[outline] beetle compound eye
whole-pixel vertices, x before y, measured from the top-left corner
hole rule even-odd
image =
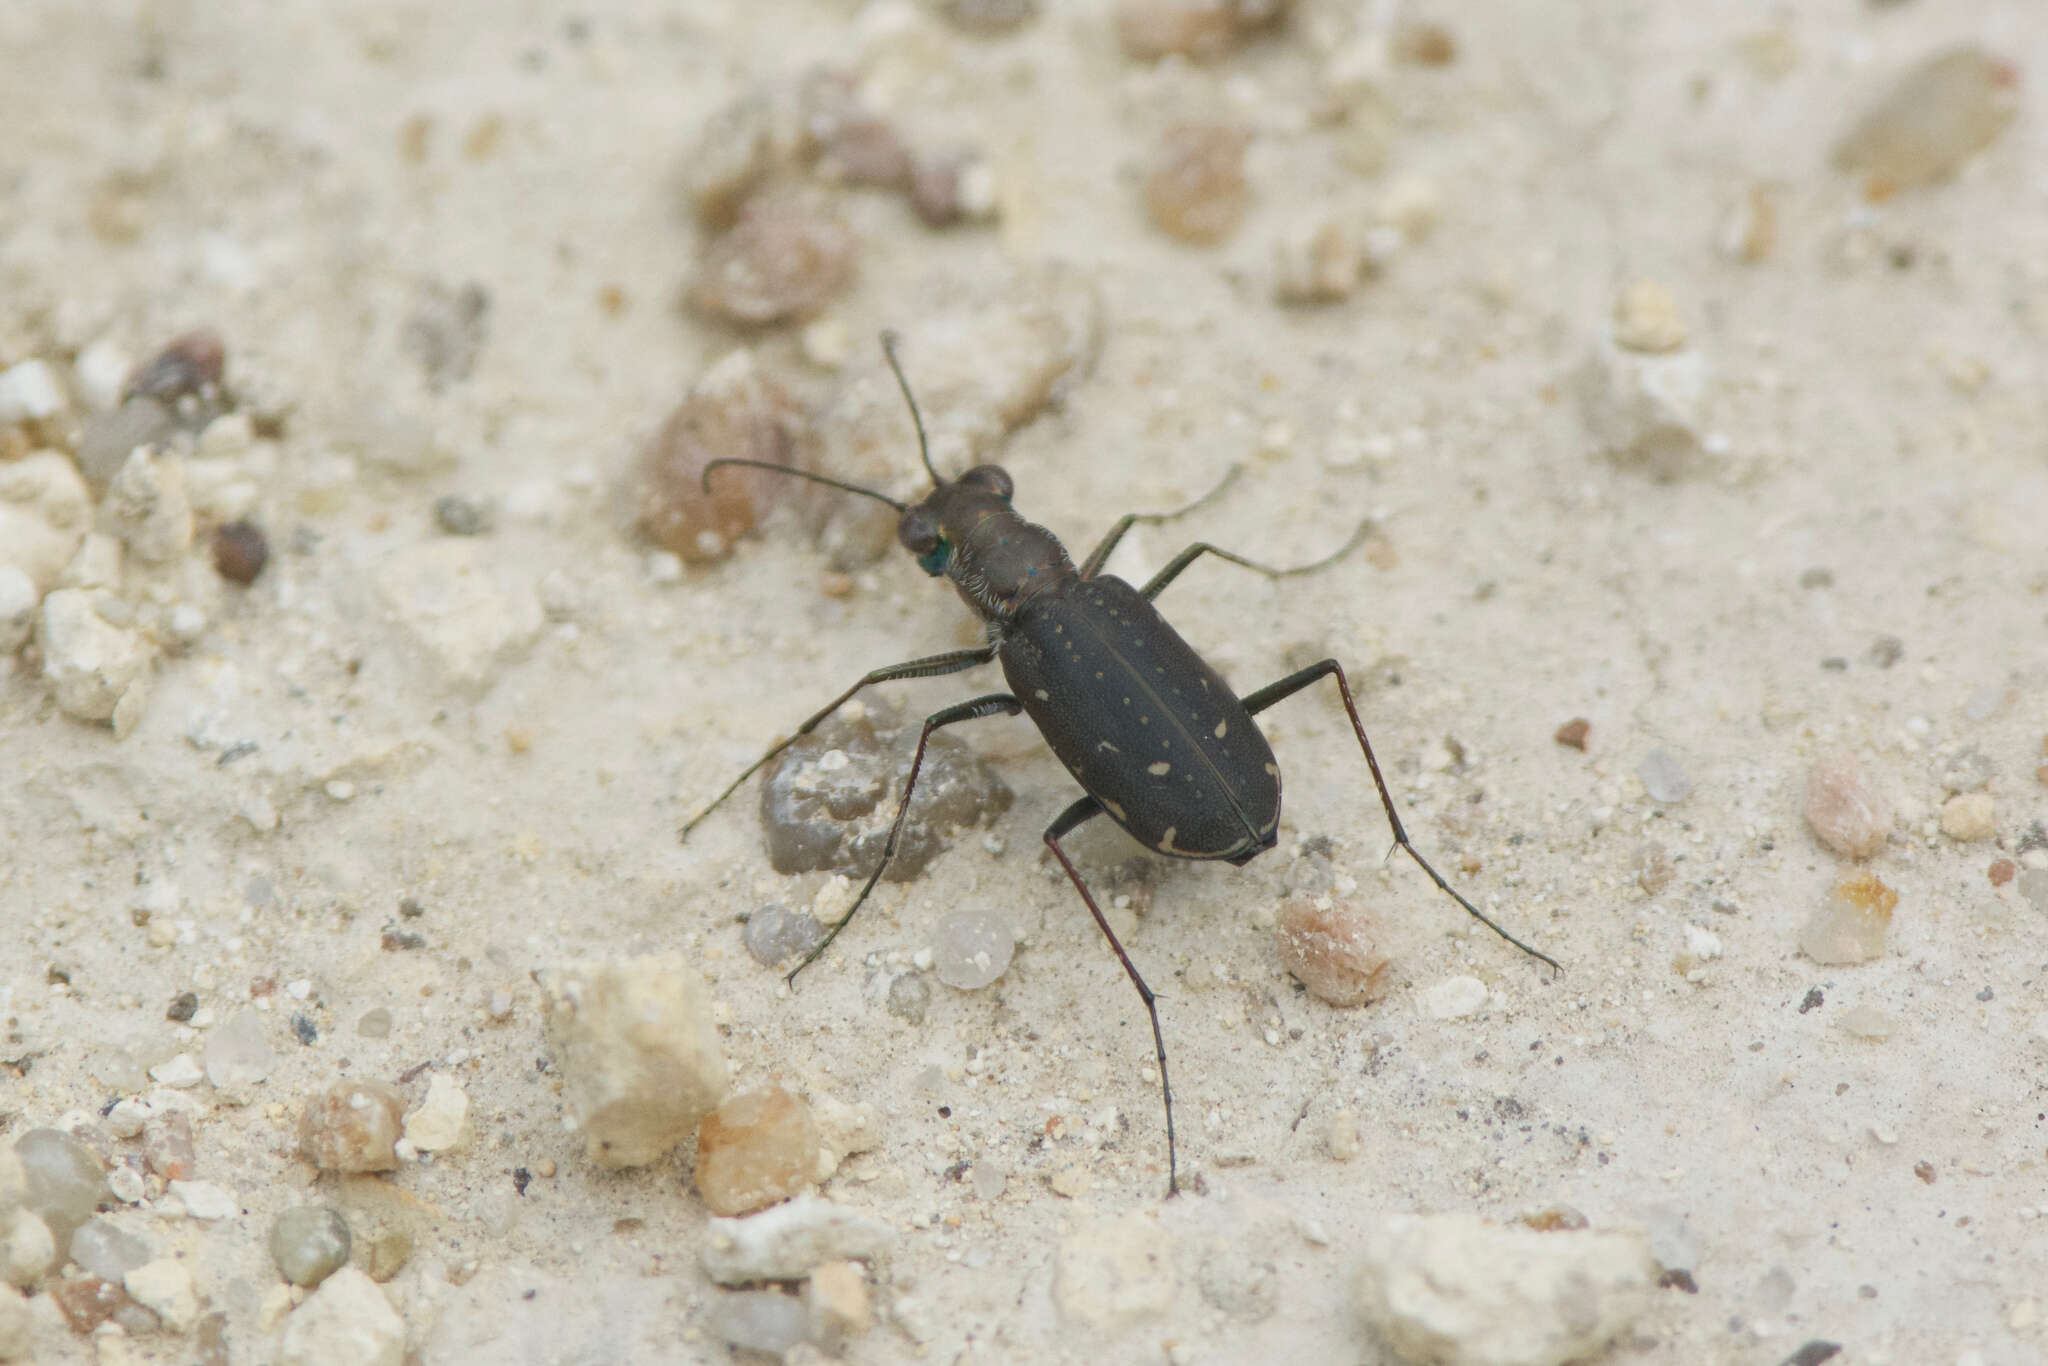
[[[938,538],[935,545],[929,550],[918,555],[918,564],[928,575],[937,576],[944,573],[950,560],[952,547],[950,542],[942,538]]]
[[[1001,466],[990,464],[976,467],[962,476],[959,482],[980,487],[1007,502],[1011,499],[1014,489],[1013,479]]]
[[[898,536],[901,545],[920,559],[932,552],[941,540],[936,522],[922,508],[911,508],[899,519]]]

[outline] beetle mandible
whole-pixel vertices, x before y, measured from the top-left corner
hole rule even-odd
[[[990,716],[1026,714],[1086,794],[1054,819],[1042,838],[1079,893],[1146,1006],[1154,1039],[1166,1119],[1170,1196],[1179,1190],[1172,1099],[1156,999],[1059,840],[1103,813],[1149,849],[1174,858],[1245,863],[1276,844],[1281,801],[1281,771],[1253,716],[1327,676],[1335,679],[1395,839],[1443,893],[1506,941],[1554,969],[1559,965],[1487,917],[1443,878],[1412,844],[1399,818],[1340,664],[1328,658],[1241,697],[1156,611],[1152,600],[1204,553],[1276,579],[1311,572],[1343,556],[1364,537],[1365,525],[1337,552],[1311,564],[1277,570],[1202,541],[1183,549],[1140,589],[1100,570],[1131,526],[1177,519],[1221,494],[1237,473],[1192,506],[1164,514],[1124,514],[1078,568],[1054,534],[1023,519],[1011,506],[1014,483],[1002,467],[983,463],[948,482],[932,466],[922,417],[897,357],[894,333],[883,333],[882,348],[911,413],[932,490],[914,505],[822,474],[733,457],[708,462],[701,482],[722,466],[745,466],[790,475],[884,502],[898,512],[898,539],[928,575],[948,577],[964,602],[986,622],[988,643],[873,670],[817,712],[749,767],[680,830],[685,838],[751,776],[864,689],[885,682],[949,675],[997,660],[1011,689],[942,708],[926,718],[884,851],[847,913],[788,975],[790,982],[828,947],[869,896],[896,848],[929,739],[941,727]]]

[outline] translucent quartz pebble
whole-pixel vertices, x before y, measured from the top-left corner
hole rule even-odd
[[[337,1210],[319,1206],[300,1206],[281,1211],[272,1222],[269,1237],[270,1254],[279,1271],[290,1284],[307,1288],[315,1287],[347,1262],[353,1242],[348,1224]]]
[[[988,986],[1002,976],[1014,954],[1014,937],[1005,919],[989,911],[972,909],[953,912],[943,918],[935,928],[931,946],[936,974],[946,985],[965,991]]]

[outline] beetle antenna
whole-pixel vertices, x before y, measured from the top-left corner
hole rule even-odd
[[[742,458],[718,458],[707,463],[700,479],[700,486],[708,494],[711,472],[718,468],[728,466],[751,468],[790,476],[825,485],[880,501],[894,508],[899,514],[908,510],[906,504],[877,491],[826,476],[784,465]]]
[[[881,344],[887,360],[910,410],[917,433],[921,458],[936,487],[943,483],[932,463],[929,453],[927,436],[918,406],[902,370],[896,352],[898,334],[891,330],[881,332]]]

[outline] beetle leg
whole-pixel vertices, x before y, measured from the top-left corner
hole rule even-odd
[[[1479,910],[1444,879],[1412,845],[1398,815],[1357,710],[1343,670],[1335,659],[1326,659],[1241,698],[1245,711],[1255,714],[1301,690],[1328,674],[1335,676],[1346,709],[1376,785],[1395,840],[1440,889],[1452,897],[1467,912],[1512,945],[1561,972],[1555,960],[1523,943]]]
[[[901,800],[880,858],[848,911],[785,978],[792,986],[798,973],[819,957],[851,920],[871,893],[895,851],[931,734],[942,726],[999,714],[1014,716],[1023,712],[1022,704],[1011,694],[993,694],[945,708],[927,718],[923,726]]]
[[[925,657],[872,671],[802,723],[791,735],[777,743],[733,780],[716,798],[681,827],[678,840],[683,840],[755,773],[820,724],[864,688],[885,682],[948,675],[988,662],[997,653],[998,641],[982,647]]]
[[[1068,875],[1139,994],[1149,1015],[1161,1080],[1169,1153],[1169,1197],[1178,1193],[1174,1123],[1165,1049],[1153,991],[1144,980],[1121,944],[1080,875],[1058,842],[1060,838],[1104,810],[1093,796],[1078,800],[1058,817],[1045,832],[1044,840]]]
[[[1205,507],[1229,489],[1242,472],[1242,466],[1233,464],[1215,487],[1188,505],[1167,513],[1133,513],[1122,516],[1089,555],[1079,571],[1079,577],[1084,581],[1095,577],[1128,530],[1135,524],[1157,525],[1176,520]]]
[[[1162,591],[1195,560],[1206,553],[1274,579],[1305,575],[1324,568],[1342,558],[1364,541],[1373,524],[1368,520],[1360,523],[1348,540],[1334,552],[1308,564],[1283,568],[1268,566],[1205,542],[1198,542],[1186,548],[1156,574],[1139,592],[1149,601]]]

